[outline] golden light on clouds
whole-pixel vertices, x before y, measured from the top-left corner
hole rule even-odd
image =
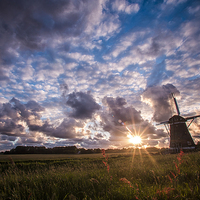
[[[98,116],[97,114],[96,119],[98,122],[101,122],[101,118],[99,114]]]

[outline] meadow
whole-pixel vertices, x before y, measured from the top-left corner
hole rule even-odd
[[[116,153],[108,154],[104,151],[100,154],[76,155],[54,155],[29,154],[23,155],[0,155],[0,199],[33,200],[65,200],[86,199],[90,200],[101,199],[117,199],[121,200],[132,199],[152,199],[157,200],[162,199],[200,199],[200,182],[199,178],[200,170],[200,152],[159,155],[153,155],[141,152],[139,149],[132,152],[121,154]]]

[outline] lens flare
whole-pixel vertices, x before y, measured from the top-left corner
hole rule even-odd
[[[140,144],[141,142],[141,137],[140,136],[136,136],[128,135],[129,139],[129,143],[130,142],[134,144]]]
[[[129,138],[129,142],[135,144],[135,145],[143,143],[142,142],[142,140],[140,136],[138,135],[133,135],[133,134],[130,129],[126,126],[126,128],[129,132],[129,135],[126,136]]]

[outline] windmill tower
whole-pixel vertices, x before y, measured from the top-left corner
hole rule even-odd
[[[189,117],[185,118],[181,116],[180,117],[180,113],[177,102],[173,94],[172,93],[172,97],[174,101],[176,107],[177,115],[172,116],[168,121],[162,122],[159,124],[164,124],[167,131],[170,137],[170,151],[174,152],[178,152],[180,149],[185,150],[190,150],[195,149],[196,146],[194,142],[188,129],[191,124],[195,118],[200,117],[200,115],[194,116]],[[189,124],[187,126],[186,122],[189,120],[191,120]]]

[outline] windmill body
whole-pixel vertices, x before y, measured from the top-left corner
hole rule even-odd
[[[177,113],[177,115],[172,116],[168,121],[162,122],[159,124],[164,124],[169,134],[170,138],[170,149],[172,152],[176,152],[180,150],[180,149],[185,150],[195,149],[196,146],[188,129],[188,128],[195,118],[200,117],[200,115],[185,118],[181,116],[180,117],[180,113],[177,102],[175,98],[172,93],[172,95],[176,107]],[[185,123],[189,120],[191,120],[190,124],[188,125]],[[167,125],[169,126],[166,126]]]
[[[186,123],[187,120],[184,118],[178,115],[175,115],[169,119],[170,129],[170,148],[173,149],[193,149],[195,148],[195,144],[190,134],[187,126]]]

